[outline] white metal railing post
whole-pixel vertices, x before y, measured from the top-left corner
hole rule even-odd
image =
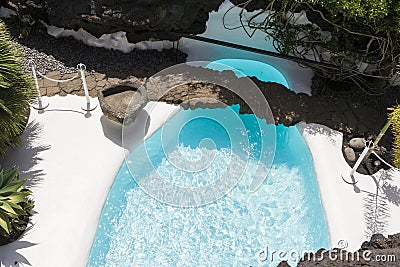
[[[79,63],[77,66],[77,69],[80,73],[81,78],[84,91],[86,99],[86,105],[81,108],[85,111],[89,111],[87,112],[94,110],[97,106],[98,105],[91,106],[90,98],[86,80],[85,73],[86,67],[83,63]]]
[[[34,79],[35,85],[37,91],[38,97],[37,96],[38,105],[36,106],[32,105],[33,108],[37,110],[42,110],[46,109],[49,105],[49,103],[48,103],[45,105],[44,106],[42,100],[39,86],[38,82],[35,68],[33,63],[32,61],[28,63],[28,66],[30,66],[32,71],[32,75]]]
[[[355,180],[354,175],[358,168],[359,167],[366,156],[370,150],[371,149],[373,149],[373,144],[370,140],[369,142],[367,142],[364,149],[357,160],[350,173],[350,177],[352,180],[352,182],[349,182],[344,179],[342,175],[342,179],[347,183],[352,184],[356,184],[358,181]]]
[[[356,171],[361,164],[361,163],[363,160],[365,156],[368,152],[370,147],[366,146],[360,155],[352,169],[350,173],[350,176],[353,176]]]

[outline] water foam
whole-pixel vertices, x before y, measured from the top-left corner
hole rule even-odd
[[[109,250],[105,256],[105,266],[258,266],[255,254],[267,245],[274,248],[303,249],[313,249],[314,243],[312,232],[307,216],[308,209],[303,174],[296,168],[290,168],[284,164],[274,165],[268,178],[255,194],[248,194],[248,186],[252,178],[250,172],[246,173],[236,187],[225,197],[211,204],[196,208],[181,208],[173,207],[163,204],[152,198],[136,186],[127,191],[125,195],[126,205],[119,219],[112,227],[108,234],[111,238]],[[156,171],[162,173],[169,173],[168,179],[185,186],[193,186],[206,181],[209,173],[215,171],[214,177],[218,176],[219,168],[226,165],[226,161],[230,161],[229,152],[222,150],[215,150],[216,157],[211,170],[205,170],[204,175],[197,173],[177,173],[173,166],[163,159]],[[175,153],[184,153],[188,159],[199,153],[199,149],[184,148],[180,147]],[[249,169],[256,168],[258,161],[250,160]],[[271,266],[278,264],[274,262]]]

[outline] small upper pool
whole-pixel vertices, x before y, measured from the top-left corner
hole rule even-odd
[[[262,62],[253,60],[241,59],[221,59],[210,62],[206,67],[212,69],[220,71],[227,70],[231,70],[235,73],[237,77],[242,77],[247,76],[252,77],[256,77],[260,80],[266,82],[275,82],[283,85],[288,88],[290,88],[288,81],[282,73],[272,65]]]
[[[103,209],[87,266],[234,266],[276,266],[281,259],[270,256],[273,251],[297,251],[300,258],[302,251],[316,250],[322,247],[329,248],[328,231],[310,152],[297,128],[271,125],[253,115],[239,114],[239,105],[230,107],[211,109],[181,110],[150,138],[133,150],[117,174]],[[241,172],[241,179],[225,194],[211,202],[194,207],[181,207],[160,201],[149,195],[139,184],[151,185],[159,177],[170,183],[187,189],[210,185],[226,171]],[[265,179],[254,193],[249,193],[249,185],[253,182],[254,172],[258,166],[266,167],[270,172],[262,172]],[[266,261],[260,263],[259,252],[267,249],[270,253]],[[264,153],[275,152],[275,156],[270,166],[264,158]],[[298,259],[286,258],[292,266]],[[180,196],[171,191],[168,196]],[[144,158],[149,158],[150,165],[145,162]],[[249,142],[240,142],[242,137]]]

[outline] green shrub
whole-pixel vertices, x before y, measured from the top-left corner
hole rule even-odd
[[[25,230],[30,217],[33,204],[29,198],[31,191],[25,188],[24,185],[26,183],[27,179],[20,180],[18,169],[14,167],[8,170],[0,169],[0,245],[13,241],[21,235]]]
[[[335,67],[328,68],[314,64],[309,64],[318,74],[333,80],[343,80],[352,81],[368,93],[373,94],[384,93],[387,86],[391,85],[391,78],[398,76],[400,55],[400,0],[394,0],[302,0],[271,0],[267,1],[257,0],[242,0],[238,6],[245,8],[252,3],[257,3],[257,6],[273,12],[265,13],[259,12],[249,17],[240,16],[241,23],[255,30],[262,30],[271,38],[276,49],[283,54],[291,54],[301,58],[314,56],[313,60],[328,63]],[[306,12],[307,18],[314,24],[296,24],[293,13]],[[364,69],[366,65],[361,63],[368,63],[369,67]],[[258,17],[266,15],[265,19]],[[329,53],[330,57],[325,53]]]
[[[392,123],[392,129],[394,136],[394,141],[393,145],[394,151],[394,163],[397,168],[400,168],[400,105],[398,105],[398,106],[392,109],[391,108],[391,113],[389,115],[389,119]]]
[[[11,39],[3,23],[0,20],[0,156],[4,156],[5,153],[8,146],[15,147],[20,143],[19,136],[25,127],[29,113],[29,103],[36,95],[31,78],[24,71],[22,67],[22,55],[11,41]]]

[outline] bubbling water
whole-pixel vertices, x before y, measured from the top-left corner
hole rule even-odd
[[[269,180],[259,188],[255,194],[249,194],[248,187],[252,177],[251,173],[247,173],[235,188],[225,197],[205,206],[194,208],[186,208],[172,207],[155,200],[137,187],[130,189],[125,195],[127,204],[118,222],[112,227],[110,248],[106,256],[106,266],[247,266],[254,266],[258,264],[255,254],[267,244],[282,247],[305,247],[309,244],[310,228],[301,222],[305,220],[308,209],[305,204],[305,191],[301,184],[304,179],[297,168],[289,168],[283,164],[272,168]],[[219,177],[219,172],[223,171],[231,157],[228,149],[216,150],[212,152],[202,149],[201,153],[215,153],[216,156],[212,166],[206,170],[194,173],[180,172],[163,159],[155,171],[164,175],[166,179],[181,186],[190,187],[211,183],[213,179]],[[196,158],[200,148],[180,147],[171,153],[181,153],[189,159]],[[254,159],[247,163],[251,166],[258,164]],[[238,168],[243,168],[242,163],[238,162]]]

